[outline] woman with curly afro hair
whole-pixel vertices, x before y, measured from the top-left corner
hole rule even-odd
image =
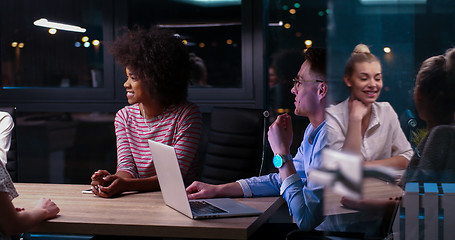
[[[148,144],[149,139],[175,147],[175,149],[185,184],[191,183],[196,177],[196,163],[195,158],[199,142],[202,120],[201,113],[196,105],[187,101],[188,85],[190,70],[189,56],[185,46],[178,36],[169,31],[155,27],[147,29],[136,27],[117,38],[110,47],[110,51],[117,61],[125,67],[126,79],[124,85],[129,105],[118,111],[115,118],[115,130],[117,141],[117,172],[113,175],[105,170],[98,170],[92,176],[92,192],[101,197],[111,197],[127,191],[152,191],[160,189]]]

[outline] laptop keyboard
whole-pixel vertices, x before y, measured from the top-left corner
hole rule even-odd
[[[190,201],[190,206],[193,214],[199,215],[202,214],[207,214],[222,213],[226,213],[226,211],[214,206],[209,203],[205,201]]]

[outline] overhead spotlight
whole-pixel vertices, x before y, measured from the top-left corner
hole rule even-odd
[[[53,35],[56,34],[57,30],[55,28],[51,28],[48,30],[49,34]]]
[[[86,29],[78,26],[53,22],[46,20],[48,19],[42,18],[37,20],[32,23],[36,26],[44,27],[49,28],[53,28],[61,30],[71,31],[75,32],[79,32],[83,33],[86,32]]]
[[[19,43],[18,46],[20,48],[24,48],[24,43]]]
[[[81,39],[82,42],[88,42],[89,41],[89,37],[85,36],[84,35]]]
[[[386,53],[390,53],[391,52],[391,48],[389,47],[384,47],[383,51]]]
[[[90,42],[86,42],[82,45],[87,48],[90,46]]]
[[[234,42],[230,39],[227,39],[226,42],[226,44],[230,45]]]
[[[74,46],[77,48],[81,47],[81,43],[79,42],[75,42]]]
[[[12,42],[11,45],[13,48],[17,47],[18,43],[16,42]]]
[[[92,43],[94,46],[99,46],[100,45],[100,41],[98,40],[93,40]]]

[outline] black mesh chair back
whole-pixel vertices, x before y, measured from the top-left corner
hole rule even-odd
[[[12,116],[15,125],[11,133],[11,145],[9,150],[7,154],[7,163],[6,167],[13,181],[16,182],[18,181],[18,170],[17,149],[16,128],[16,119],[15,117],[16,107],[0,107],[0,111],[7,112]]]
[[[239,179],[246,178],[259,175],[260,170],[263,157],[264,144],[264,109],[259,109],[215,107],[211,113],[209,130],[205,156],[200,180],[207,183],[216,184],[220,184],[235,181]]]

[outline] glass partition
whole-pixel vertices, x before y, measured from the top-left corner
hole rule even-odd
[[[304,60],[303,53],[309,46],[326,48],[326,30],[328,9],[326,0],[309,0],[303,1],[281,0],[276,0],[272,1],[268,1],[266,29],[267,53],[267,60],[264,69],[267,73],[268,78],[264,79],[266,85],[268,90],[266,94],[269,112],[271,113],[270,122],[274,121],[277,115],[285,112],[291,114],[293,121],[292,123],[294,132],[291,149],[291,153],[295,154],[301,142],[303,133],[309,122],[307,118],[294,115],[294,100],[295,96],[290,92],[293,85],[292,80],[297,74]]]
[[[327,47],[329,56],[328,75],[330,83],[330,95],[332,103],[340,102],[348,97],[348,92],[343,80],[344,66],[354,47],[359,43],[363,43],[369,46],[372,53],[380,59],[382,65],[383,85],[379,101],[389,101],[402,121],[402,128],[405,129],[407,120],[411,117],[418,117],[413,100],[413,90],[415,83],[415,77],[422,62],[428,57],[443,53],[455,43],[455,32],[450,30],[455,26],[455,2],[449,1],[423,0],[346,0],[342,1],[330,0],[329,4],[330,12],[328,19]]]
[[[323,0],[296,1],[284,0],[278,0],[276,1],[269,1],[268,8],[267,38],[268,46],[268,60],[266,68],[268,73],[268,102],[269,108],[273,115],[279,114],[284,112],[293,113],[294,109],[294,97],[290,91],[292,87],[292,80],[297,74],[303,61],[303,52],[309,47],[325,47],[327,15],[327,1]]]

